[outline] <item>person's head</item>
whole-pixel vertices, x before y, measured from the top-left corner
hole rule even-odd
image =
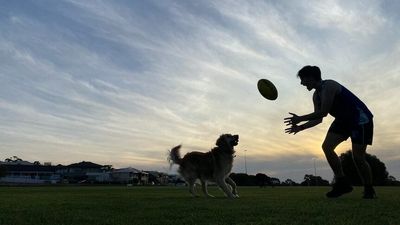
[[[308,66],[304,66],[301,70],[298,71],[297,76],[298,77],[300,78],[301,82],[302,85],[306,86],[308,90],[311,90],[317,87],[317,86],[321,81],[321,72],[319,68],[320,67],[307,65]]]

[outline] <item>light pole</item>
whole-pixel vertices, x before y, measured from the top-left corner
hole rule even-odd
[[[313,158],[314,166],[314,176],[316,177],[317,176],[316,169],[316,158]]]
[[[245,154],[245,172],[247,175],[247,161],[246,154],[247,150],[244,150]]]
[[[316,159],[314,156],[313,160],[314,166],[314,171],[315,181],[315,185],[318,186],[318,182],[316,170]]]

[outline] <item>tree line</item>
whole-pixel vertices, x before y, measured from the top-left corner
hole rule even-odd
[[[277,178],[271,177],[262,173],[258,173],[255,175],[251,175],[243,173],[233,173],[229,176],[240,186],[259,186],[261,187],[268,186],[328,186],[330,182],[318,176],[310,174],[305,174],[302,182],[298,183],[290,179],[288,179],[281,181]],[[400,182],[394,176],[390,176],[384,163],[375,156],[367,153],[366,158],[367,162],[370,164],[373,176],[373,186],[400,186]],[[361,179],[358,174],[356,167],[354,166],[351,149],[340,155],[340,159],[342,164],[345,175],[350,179],[353,185],[357,186],[362,185]],[[0,177],[7,175],[7,169],[4,165],[0,165]],[[5,159],[5,162],[14,162],[23,161],[19,158],[15,156]]]
[[[286,179],[285,181],[280,181],[278,178],[270,177],[267,175],[262,173],[258,173],[255,175],[250,175],[242,173],[233,173],[229,176],[240,186],[258,186],[262,187],[267,186],[278,186],[276,185],[285,186],[326,186],[331,185],[329,181],[325,180],[319,176],[317,176],[310,174],[305,174],[302,182],[298,183],[290,179]],[[373,186],[400,186],[400,182],[394,176],[390,176],[384,163],[375,156],[367,153],[366,155],[366,159],[370,166],[372,171],[373,177]],[[352,153],[350,149],[339,156],[341,161],[343,168],[345,174],[351,181],[353,185],[358,186],[362,185],[361,179],[353,162]]]

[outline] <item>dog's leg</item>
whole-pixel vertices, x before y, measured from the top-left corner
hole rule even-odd
[[[233,195],[238,198],[239,196],[237,190],[237,186],[235,182],[229,177],[228,178],[227,176],[226,181],[232,188],[233,189],[232,192]]]
[[[199,197],[195,192],[195,180],[190,180],[189,182],[188,180],[189,187],[189,191],[192,195],[194,197]]]
[[[228,197],[232,199],[236,197],[232,194],[231,188],[227,185],[227,184],[223,178],[222,179],[218,179],[217,182],[218,186],[224,191],[227,196]]]
[[[207,188],[207,181],[203,180],[201,180],[202,188],[204,195],[206,195],[208,197],[214,198],[214,196],[209,194]]]

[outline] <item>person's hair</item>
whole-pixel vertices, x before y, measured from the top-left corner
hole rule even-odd
[[[306,65],[308,66],[305,66],[301,69],[298,72],[297,77],[300,77],[298,78],[303,79],[305,77],[311,77],[319,81],[321,80],[321,72],[319,68],[320,67],[314,66]]]

